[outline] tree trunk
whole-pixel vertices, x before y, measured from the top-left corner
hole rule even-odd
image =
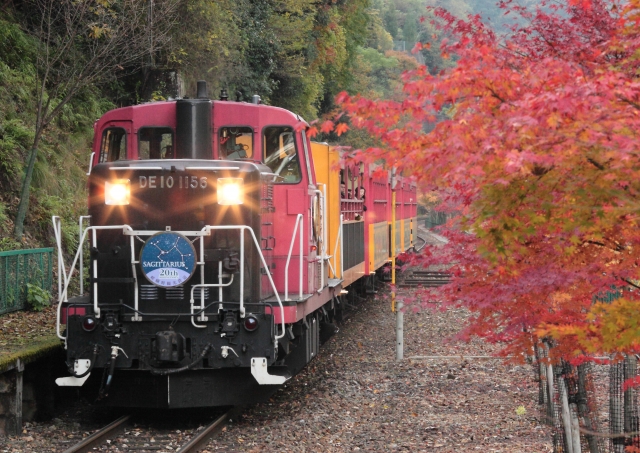
[[[24,228],[24,222],[28,208],[29,203],[30,189],[33,172],[38,151],[37,144],[37,140],[36,138],[34,145],[30,151],[29,159],[24,178],[18,208],[14,225],[14,235],[17,240],[21,240]]]

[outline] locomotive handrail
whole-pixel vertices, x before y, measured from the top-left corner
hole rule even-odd
[[[206,325],[197,325],[192,315],[199,314],[193,311],[197,308],[195,307],[194,290],[197,288],[203,288],[216,287],[220,289],[230,286],[234,280],[232,274],[229,282],[223,284],[221,281],[222,278],[219,275],[219,283],[215,284],[196,284],[191,287],[190,303],[191,307],[191,322],[194,327],[199,328],[206,328]],[[208,320],[204,313],[204,295],[201,289],[201,303],[200,307],[201,311],[199,312],[201,316],[197,320],[204,322]],[[209,306],[215,304],[215,302],[208,305]],[[221,297],[218,303],[222,302]]]
[[[56,330],[56,334],[60,339],[65,340],[65,349],[66,347],[66,337],[63,337],[60,332],[60,327],[62,292],[62,278],[66,278],[66,270],[64,264],[64,259],[62,254],[61,239],[61,231],[60,216],[52,216],[52,220],[58,255],[58,299]]]
[[[120,305],[125,308],[129,309],[133,311],[137,311],[141,316],[170,316],[174,317],[187,316],[198,315],[204,313],[206,309],[207,309],[214,305],[220,303],[217,301],[213,301],[206,305],[203,309],[201,308],[193,313],[187,312],[182,313],[180,312],[144,312],[140,310],[136,310],[135,308],[123,303],[118,305]],[[265,303],[247,303],[246,306],[253,305],[263,305],[268,306],[271,311],[273,311],[271,304]],[[237,302],[224,302],[230,304],[237,304]]]
[[[60,324],[62,303],[68,301],[67,290],[77,263],[82,252],[82,246],[90,229],[93,233],[93,243],[96,244],[96,230],[117,229],[127,228],[132,231],[128,225],[112,226],[99,226],[87,227],[84,231],[79,241],[80,246],[70,267],[68,275],[64,263],[64,259],[62,252],[61,221],[59,216],[52,216],[52,219],[57,248],[58,248],[59,290],[57,313],[56,334],[60,339],[65,340],[65,348],[66,346],[66,336],[62,336],[60,332]],[[94,264],[94,314],[98,319],[100,316],[100,310],[98,306],[97,283],[97,266]],[[137,294],[137,283],[135,286],[135,304],[136,310],[138,301]],[[138,282],[135,275],[135,264],[132,264],[134,271],[134,281]],[[133,248],[133,235],[131,238],[131,245]],[[65,279],[63,284],[61,279]]]
[[[202,228],[201,232],[207,235],[213,230],[231,230],[236,229],[240,230],[240,302],[240,316],[245,317],[245,311],[243,298],[244,294],[244,236],[243,232],[247,231],[250,233],[259,256],[263,265],[267,271],[266,275],[272,287],[281,310],[281,318],[282,334],[274,336],[276,341],[284,337],[285,333],[284,308],[276,287],[270,274],[269,269],[254,232],[252,228],[246,225],[214,226],[207,225]],[[200,242],[202,257],[204,254],[204,242]]]
[[[92,152],[90,156],[89,162],[89,166],[88,171],[87,170],[86,176],[89,176],[93,167],[93,162],[95,154],[95,152]]]
[[[320,283],[320,288],[317,289],[317,293],[321,293],[324,287],[324,264],[328,259],[326,252],[326,243],[327,239],[326,234],[327,225],[326,224],[326,184],[320,184],[323,190],[315,190],[314,192],[320,197],[321,203],[322,227],[322,248],[320,252],[321,258],[321,264],[320,269],[321,276]]]
[[[236,171],[240,170],[240,167],[236,166],[227,166],[223,167],[217,166],[185,166],[185,170],[205,170],[209,171],[226,170],[231,170]]]
[[[154,171],[163,170],[163,166],[119,166],[117,167],[109,167],[110,172],[111,171],[116,171],[137,170]]]
[[[335,243],[333,256],[334,258],[335,271],[333,266],[332,269],[334,272],[334,277],[342,279],[343,277],[343,255],[342,238],[343,220],[344,216],[341,214],[340,216],[338,233],[336,237],[336,241]],[[336,271],[338,269],[337,257],[338,257],[337,253],[339,243],[340,245],[340,275],[339,278]]]
[[[288,284],[289,266],[296,234],[298,230],[298,226],[302,224],[303,215],[298,213],[296,219],[286,263],[285,268],[285,299],[286,301],[290,300],[288,296]],[[299,260],[299,299],[301,300],[303,297],[303,232],[303,226],[301,226],[299,236],[299,251],[300,255]]]
[[[222,263],[220,260],[218,263],[218,284],[210,284],[214,287],[218,287],[218,303],[220,304],[219,309],[220,311],[222,308],[223,294],[223,287],[230,286],[234,280],[232,273],[230,281],[226,284],[222,284],[223,272]],[[193,297],[193,286],[192,289],[192,294],[190,300],[192,314],[196,314],[192,311],[195,309],[195,301]],[[205,302],[204,298],[204,294],[201,289],[200,302],[200,308],[204,307]],[[198,319],[198,321],[203,321],[203,322],[208,320],[204,313],[204,309],[202,309],[201,315]],[[204,328],[207,326],[197,325],[193,317],[192,316],[191,322],[194,327],[200,328]],[[201,281],[204,281],[204,268],[205,267],[201,266]],[[198,263],[200,265],[204,265],[204,260]]]
[[[139,315],[139,301],[136,266],[140,262],[134,259],[134,237],[139,236],[149,236],[160,232],[153,230],[134,230],[128,225],[96,226],[90,226],[85,229],[79,241],[80,247],[76,253],[68,274],[67,274],[62,253],[62,243],[60,217],[54,215],[52,219],[58,252],[59,282],[59,298],[57,312],[56,333],[59,338],[66,341],[66,337],[61,335],[60,330],[61,310],[63,302],[67,302],[67,290],[77,262],[82,252],[82,246],[89,231],[92,231],[92,241],[94,248],[97,244],[97,230],[109,230],[122,229],[125,236],[130,236],[131,262],[134,286],[134,312],[133,321],[138,321],[142,319]],[[213,226],[207,225],[199,231],[179,231],[186,236],[209,236],[212,230],[235,229],[240,230],[240,316],[245,317],[244,299],[244,236],[243,231],[248,230],[251,234],[253,240],[263,265],[268,269],[267,264],[252,228],[245,225],[229,226]],[[93,281],[94,289],[93,293],[94,311],[95,318],[100,318],[100,309],[98,305],[98,286],[97,263],[93,265]],[[282,314],[281,320],[282,334],[275,337],[276,341],[285,336],[284,309],[271,275],[267,272],[267,276],[274,291]],[[204,241],[200,241],[201,258],[204,255]],[[203,272],[204,261],[201,266],[201,272]],[[65,284],[60,283],[62,277]]]
[[[340,225],[339,223],[340,232],[339,236],[340,240],[340,250],[341,248],[340,257],[340,278],[344,280],[344,245],[343,236],[344,220],[344,216],[342,213],[340,216]]]
[[[79,264],[80,296],[84,294],[84,274],[83,276],[84,261],[83,257],[84,243],[80,242],[78,246],[80,251]],[[83,219],[89,219],[92,217],[89,215],[85,216],[79,216],[79,238],[82,237],[83,225]]]

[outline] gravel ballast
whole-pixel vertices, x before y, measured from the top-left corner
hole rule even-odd
[[[269,403],[256,405],[211,442],[207,451],[244,452],[333,452],[356,451],[378,452],[395,451],[425,452],[429,451],[448,452],[474,451],[491,452],[550,452],[552,443],[547,427],[542,422],[537,406],[538,391],[531,366],[507,364],[501,359],[486,357],[496,349],[482,342],[460,343],[448,339],[462,327],[466,317],[464,311],[405,313],[405,360],[395,362],[395,315],[391,312],[388,298],[381,294],[376,298],[363,303],[341,328],[340,332],[324,345],[319,356],[275,395]],[[452,358],[411,359],[416,356],[456,356]],[[464,359],[459,356],[483,356],[476,359]]]

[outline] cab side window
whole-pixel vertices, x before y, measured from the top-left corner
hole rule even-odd
[[[174,159],[173,132],[171,128],[165,127],[146,127],[139,130],[138,158],[141,160],[154,159]]]
[[[263,149],[264,163],[277,175],[282,176],[275,182],[293,183],[297,183],[301,181],[301,175],[299,157],[296,147],[293,128],[288,126],[278,126],[274,127],[266,127],[263,132]]]
[[[219,159],[226,160],[233,160],[247,158],[251,158],[253,155],[253,130],[249,127],[221,127],[219,130]]]
[[[100,154],[100,163],[117,161],[127,159],[126,144],[126,131],[122,128],[108,128],[103,131]]]

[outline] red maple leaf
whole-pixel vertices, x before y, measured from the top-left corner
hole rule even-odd
[[[310,126],[307,131],[307,135],[309,138],[313,138],[317,136],[318,132],[318,130],[316,126]]]
[[[335,131],[338,136],[340,136],[349,129],[349,126],[345,123],[340,123],[335,127]]]
[[[331,132],[334,128],[334,123],[328,119],[321,124],[320,132],[327,134]]]

